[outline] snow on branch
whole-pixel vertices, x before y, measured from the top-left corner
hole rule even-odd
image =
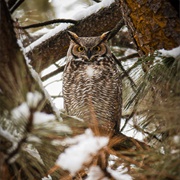
[[[31,63],[35,69],[39,72],[50,65],[66,55],[67,50],[69,45],[69,39],[66,33],[66,29],[76,32],[80,36],[97,36],[106,31],[112,30],[121,19],[121,12],[119,3],[115,2],[112,0],[105,0],[100,3],[98,3],[84,10],[85,11],[78,12],[78,14],[74,15],[74,20],[76,20],[79,22],[74,26],[67,24],[62,24],[58,26],[31,44],[26,48],[25,47],[25,52],[30,59],[31,59]]]
[[[68,148],[66,149],[64,153],[60,154],[56,162],[56,164],[62,168],[62,169],[67,170],[73,175],[74,175],[83,168],[83,165],[91,161],[96,153],[108,144],[109,140],[109,138],[105,137],[98,137],[94,136],[93,132],[89,129],[87,129],[84,134],[77,136],[74,138],[65,140],[63,143],[70,144],[68,143],[73,144]]]

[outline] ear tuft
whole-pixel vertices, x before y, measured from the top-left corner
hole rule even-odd
[[[75,33],[71,31],[67,31],[67,33],[70,39],[74,41],[77,41],[78,37],[79,36]]]
[[[111,31],[106,31],[108,32],[103,33],[100,37],[102,41],[105,41],[109,39],[109,34],[110,36]]]

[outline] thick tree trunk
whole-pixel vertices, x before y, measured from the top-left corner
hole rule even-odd
[[[1,39],[0,54],[1,59],[0,62],[0,111],[1,113],[4,109],[9,110],[19,105],[23,102],[26,101],[26,96],[27,92],[31,92],[32,91],[37,90],[43,93],[39,85],[32,76],[27,66],[26,62],[22,53],[17,43],[17,41],[13,28],[13,24],[8,10],[6,4],[4,0],[1,0],[1,22],[0,35]],[[44,107],[44,111],[51,112],[52,112],[52,109],[48,102]]]
[[[156,50],[164,48],[165,49],[171,49],[180,45],[180,20],[176,11],[172,6],[167,0],[140,0],[136,1],[130,0],[121,0],[121,8],[124,20],[128,27],[134,41],[139,51],[140,55],[152,53]]]

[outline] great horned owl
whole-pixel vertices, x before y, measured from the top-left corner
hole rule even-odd
[[[71,40],[69,48],[67,54],[67,63],[63,75],[63,92],[65,109],[68,115],[75,116],[80,118],[89,123],[90,127],[98,125],[99,128],[105,132],[110,133],[119,131],[121,114],[121,96],[122,92],[121,87],[121,80],[119,70],[112,55],[109,47],[107,43],[108,33],[104,33],[100,36],[96,37],[80,37],[76,34],[72,32],[68,31],[68,34]]]

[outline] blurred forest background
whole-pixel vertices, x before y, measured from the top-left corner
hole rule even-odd
[[[113,1],[103,0],[60,0],[8,0],[1,0],[1,21],[0,34],[1,40],[0,81],[0,174],[0,179],[45,179],[111,179],[130,179],[147,180],[151,179],[172,180],[178,180],[180,176],[180,76],[180,19],[179,1],[157,0],[117,0]],[[111,48],[117,59],[123,81],[123,101],[121,125],[121,132],[125,135],[109,138],[108,144],[84,161],[82,167],[73,175],[66,169],[59,167],[57,159],[65,150],[77,143],[75,137],[83,134],[88,127],[84,122],[64,114],[63,108],[62,85],[62,77],[69,40],[66,33],[67,29],[75,32],[80,36],[97,36],[106,31],[112,31],[112,37],[109,41]],[[59,23],[63,19],[74,19],[76,22]],[[54,20],[57,19],[56,23],[45,24],[41,25],[40,23]],[[73,139],[70,145],[64,141],[68,137]],[[95,172],[91,167],[98,167]],[[35,27],[27,27],[34,24]]]

